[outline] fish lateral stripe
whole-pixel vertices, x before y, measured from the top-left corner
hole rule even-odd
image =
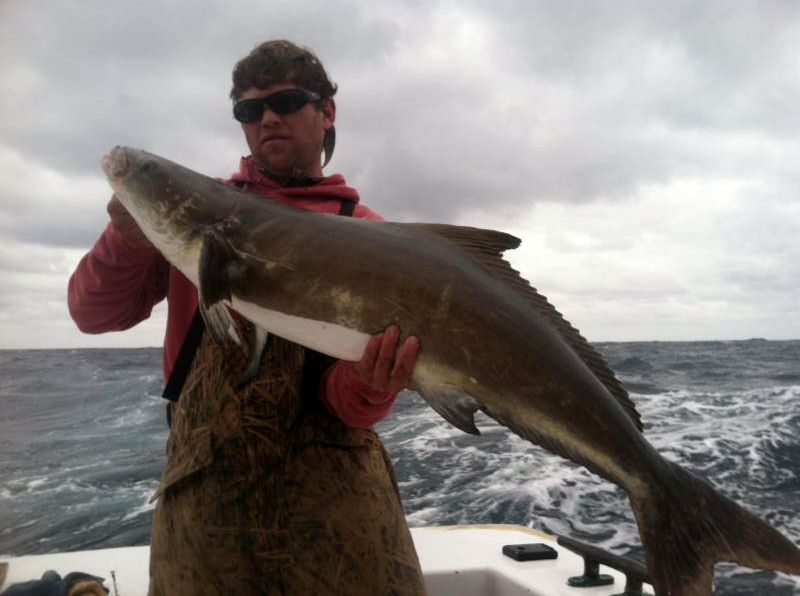
[[[360,360],[371,335],[357,330],[333,323],[296,316],[265,308],[257,304],[243,300],[234,295],[231,301],[232,308],[269,332],[335,358],[354,362]]]

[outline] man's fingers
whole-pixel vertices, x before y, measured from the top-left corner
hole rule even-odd
[[[394,392],[406,388],[410,382],[419,349],[419,340],[412,336],[407,339],[403,344],[397,354],[389,382],[389,391]]]
[[[373,378],[378,384],[383,385],[388,382],[391,373],[394,367],[395,357],[399,335],[399,329],[395,326],[391,326],[384,332],[373,370]]]
[[[400,330],[396,325],[392,325],[383,332],[370,338],[360,361],[355,363],[354,367],[361,380],[375,390],[390,393],[394,393],[408,386],[410,381],[419,348],[419,340],[415,337],[409,337],[398,347],[400,336]]]
[[[112,197],[107,205],[107,211],[109,215],[113,226],[117,233],[126,243],[135,248],[150,248],[152,245],[141,230],[136,222],[115,194]]]
[[[383,336],[382,333],[371,337],[368,342],[361,359],[355,364],[355,368],[362,380],[371,386],[373,382],[373,372]]]

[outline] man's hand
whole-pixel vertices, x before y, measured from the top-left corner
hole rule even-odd
[[[420,344],[418,339],[413,336],[406,339],[398,349],[398,345],[400,334],[398,327],[390,326],[382,333],[375,335],[369,340],[361,360],[353,364],[354,368],[362,381],[374,390],[389,393],[395,393],[407,387],[410,381]]]
[[[127,244],[133,248],[137,249],[154,248],[152,244],[143,233],[136,222],[117,197],[113,195],[107,206],[107,211],[110,217],[113,227],[121,239]]]

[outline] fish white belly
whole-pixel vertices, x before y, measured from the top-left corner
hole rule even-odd
[[[342,360],[359,361],[370,338],[369,334],[332,323],[299,317],[264,308],[256,304],[241,300],[232,296],[232,307],[246,318],[269,332],[312,349]]]

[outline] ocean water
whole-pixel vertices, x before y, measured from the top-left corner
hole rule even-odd
[[[15,555],[148,544],[153,509],[149,503],[165,460],[166,428],[159,349],[0,351],[0,553]],[[705,477],[720,490],[800,543],[800,341],[753,340],[736,342],[649,342],[596,344],[627,387],[643,418],[647,438],[667,457]],[[480,414],[477,420],[482,436],[465,435],[444,421],[414,393],[402,393],[392,414],[377,428],[394,461],[410,525],[489,523],[520,524],[589,541],[622,555],[641,558],[637,528],[624,491],[581,468],[528,443]],[[718,564],[716,595],[800,595],[800,580],[786,576]]]

